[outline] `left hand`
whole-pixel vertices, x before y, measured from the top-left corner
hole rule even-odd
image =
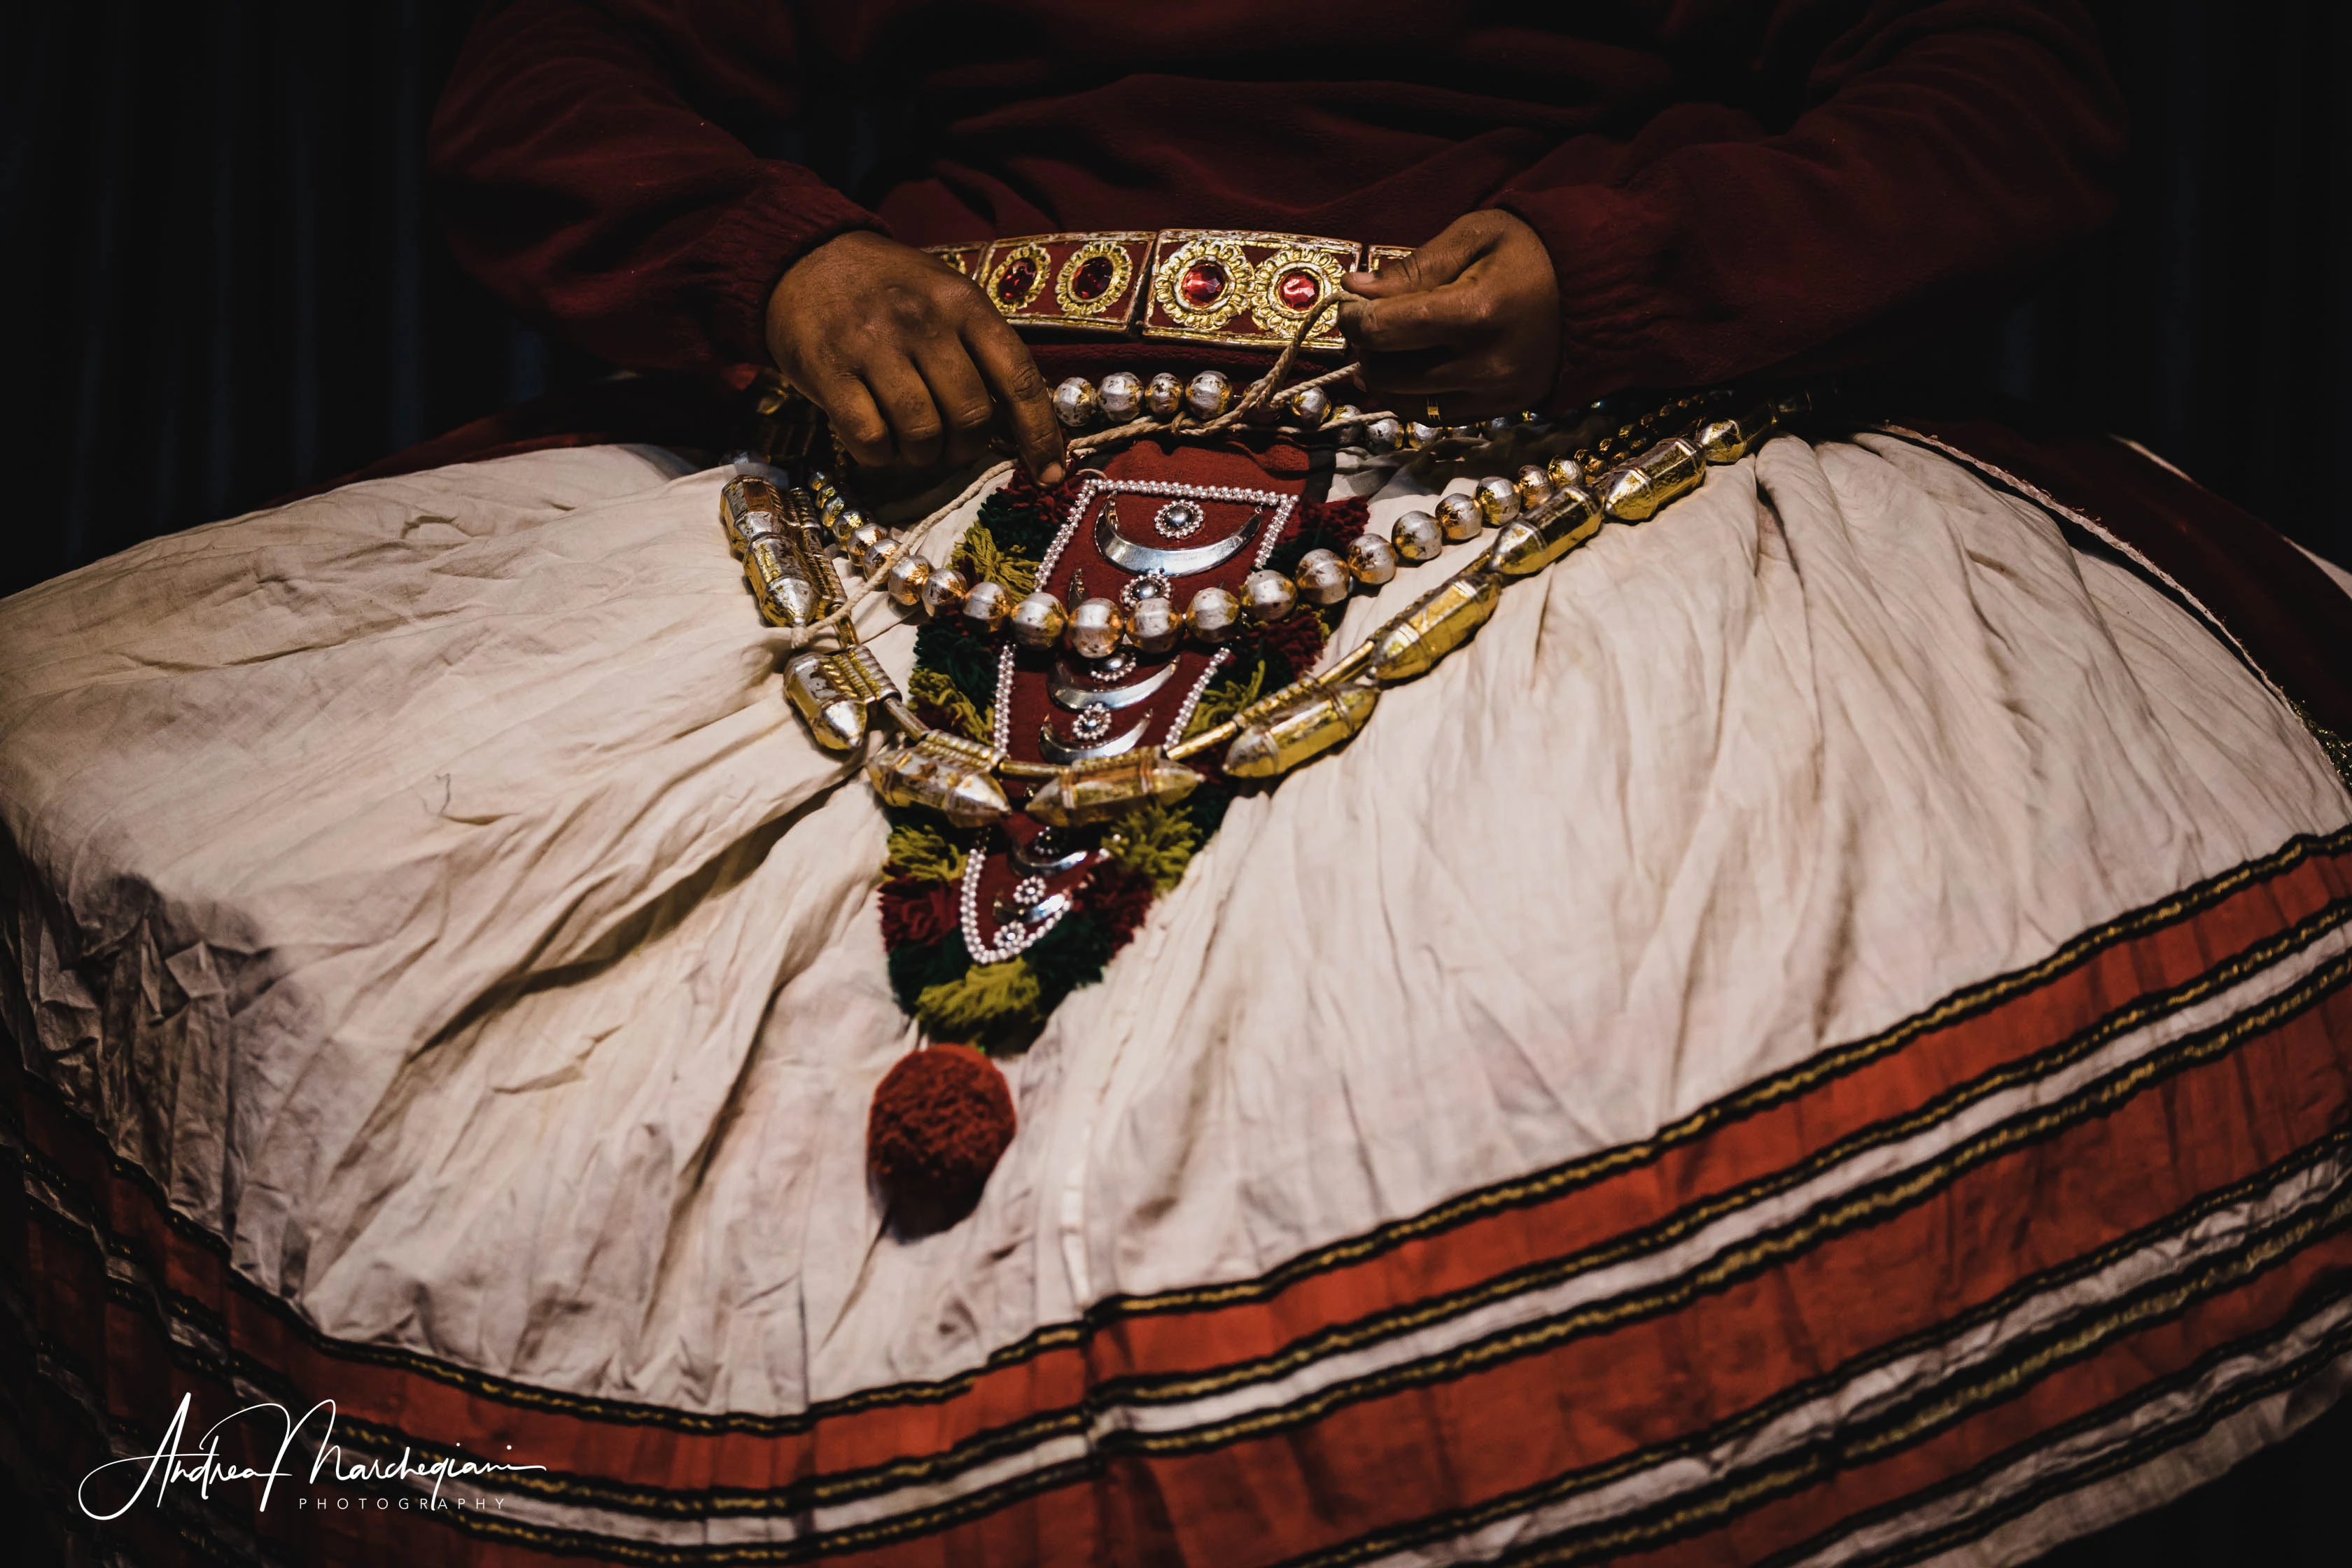
[[[1443,413],[1433,423],[1459,424],[1542,406],[1557,381],[1560,348],[1559,288],[1549,251],[1530,226],[1511,214],[1488,208],[1467,214],[1402,261],[1392,261],[1378,272],[1351,272],[1343,282],[1350,299],[1339,306],[1339,327],[1361,362],[1361,378],[1369,396],[1404,418],[1424,418],[1433,404]]]

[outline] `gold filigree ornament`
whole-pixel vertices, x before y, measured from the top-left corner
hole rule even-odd
[[[1041,244],[1027,242],[1015,245],[996,255],[984,284],[986,295],[1002,314],[1011,317],[1030,305],[1047,283],[1051,264],[1050,252]],[[1020,270],[1024,265],[1026,269],[1025,278]]]
[[[1260,325],[1276,330],[1286,338],[1296,331],[1314,310],[1340,290],[1343,279],[1354,260],[1353,247],[1345,252],[1293,247],[1281,249],[1257,264],[1258,286],[1253,310]],[[1345,342],[1335,329],[1319,332],[1301,342],[1304,349],[1339,349]],[[1311,275],[1319,285],[1309,298],[1296,287],[1299,274]]]
[[[1134,263],[1124,246],[1107,239],[1097,239],[1079,246],[1066,259],[1055,277],[1056,294],[1064,317],[1086,318],[1100,316],[1126,299],[1134,273]],[[1081,297],[1076,289],[1087,263],[1097,260],[1107,262],[1111,269],[1108,282],[1088,296]]]
[[[1257,305],[1256,271],[1236,239],[1203,234],[1188,239],[1160,260],[1151,283],[1155,299],[1181,336],[1217,334],[1234,316]],[[1223,285],[1213,299],[1198,299],[1198,280],[1221,275]]]

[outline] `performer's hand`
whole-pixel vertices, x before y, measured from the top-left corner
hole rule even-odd
[[[1467,214],[1402,261],[1391,261],[1380,271],[1349,273],[1343,284],[1349,293],[1362,297],[1339,305],[1339,327],[1359,356],[1367,395],[1406,416],[1419,416],[1433,401],[1445,423],[1461,423],[1540,406],[1556,382],[1559,354],[1558,284],[1548,249],[1531,227],[1509,213],[1489,209]]]
[[[999,416],[1031,473],[1047,486],[1064,478],[1065,442],[1047,390],[1027,348],[973,284],[935,258],[875,233],[846,233],[815,248],[792,266],[772,291],[764,317],[767,344],[784,380],[824,409],[835,432],[858,463],[879,467],[896,456],[915,467],[970,460],[985,450],[992,424]]]

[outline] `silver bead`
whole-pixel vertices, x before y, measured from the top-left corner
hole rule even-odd
[[[1068,618],[1064,605],[1057,596],[1045,590],[1038,590],[1026,596],[1013,607],[1007,623],[1007,629],[1013,641],[1026,648],[1042,649],[1053,647],[1063,635]]]
[[[1500,476],[1491,476],[1480,480],[1473,493],[1472,500],[1484,522],[1488,526],[1499,527],[1517,516],[1521,509],[1519,492],[1512,481]]]
[[[1143,653],[1153,655],[1167,653],[1175,647],[1182,633],[1184,621],[1171,599],[1159,595],[1139,600],[1128,614],[1128,638]]]
[[[1585,475],[1580,466],[1569,455],[1552,458],[1543,468],[1555,490],[1574,487],[1581,487],[1585,481]]]
[[[1368,530],[1349,542],[1346,560],[1348,568],[1357,582],[1376,588],[1392,580],[1398,568],[1398,556],[1392,543]]]
[[[1224,411],[1232,397],[1231,381],[1223,372],[1205,369],[1194,375],[1185,388],[1184,398],[1186,411],[1203,421],[1213,418]]]
[[[1521,421],[1517,416],[1497,416],[1486,421],[1483,428],[1484,437],[1491,441],[1504,439],[1514,431]]]
[[[1263,624],[1281,620],[1295,609],[1298,601],[1297,590],[1292,580],[1273,569],[1260,569],[1248,574],[1242,585],[1242,598],[1244,612],[1253,622]]]
[[[885,574],[883,586],[893,601],[903,605],[913,605],[921,595],[933,572],[932,563],[919,552],[909,550],[895,561]]]
[[[955,614],[961,608],[969,590],[969,580],[963,571],[949,566],[934,568],[921,590],[921,602],[926,612],[935,617]]]
[[[1465,425],[1446,426],[1444,434],[1456,439],[1466,441],[1482,441],[1487,438],[1487,430],[1484,425]]]
[[[1138,417],[1144,407],[1144,388],[1140,378],[1131,372],[1118,371],[1104,376],[1098,386],[1100,406],[1107,418],[1116,423],[1127,423]]]
[[[1484,524],[1479,507],[1467,493],[1454,492],[1440,498],[1435,508],[1436,519],[1446,541],[1458,542],[1476,537]]]
[[[1093,384],[1081,377],[1072,376],[1058,384],[1053,395],[1053,404],[1056,416],[1064,426],[1072,429],[1081,429],[1093,423],[1101,406],[1101,397]]]
[[[1170,373],[1163,372],[1154,375],[1147,386],[1144,395],[1145,407],[1153,417],[1164,420],[1172,418],[1183,405],[1184,386],[1180,378]]]
[[[1515,481],[1515,488],[1522,512],[1534,511],[1548,503],[1556,495],[1558,488],[1546,468],[1531,465],[1518,470]]]
[[[1329,398],[1322,387],[1307,387],[1291,395],[1287,401],[1290,415],[1294,421],[1311,428],[1320,426],[1329,411]]]
[[[993,580],[984,580],[971,586],[962,603],[961,615],[982,631],[993,635],[1004,626],[1013,606],[1010,593]]]
[[[1416,450],[1427,449],[1446,436],[1445,427],[1420,421],[1413,421],[1405,426],[1404,444]]]
[[[830,531],[835,531],[837,521],[849,509],[845,500],[836,492],[828,490],[819,495],[820,505],[819,509],[820,521]],[[845,536],[846,529],[834,531],[834,536],[838,539]]]
[[[1225,641],[1234,631],[1241,618],[1240,601],[1230,591],[1212,586],[1194,594],[1184,617],[1191,634],[1202,642],[1213,645]]]
[[[1382,416],[1370,421],[1363,426],[1363,438],[1368,447],[1375,453],[1388,453],[1398,449],[1403,440],[1403,425],[1392,416]]]
[[[1330,411],[1329,419],[1335,423],[1360,420],[1362,412],[1358,406],[1351,404],[1343,404]]]
[[[867,563],[874,552],[888,543],[888,536],[879,525],[870,522],[863,522],[844,540],[845,551],[854,568],[862,574],[867,571]]]
[[[1126,627],[1126,612],[1117,600],[1100,597],[1087,598],[1069,612],[1066,635],[1071,650],[1086,659],[1106,658],[1117,651]]]
[[[1345,600],[1352,591],[1353,582],[1347,566],[1337,554],[1326,548],[1307,552],[1300,559],[1296,569],[1296,581],[1299,597],[1310,605],[1328,605]]]
[[[821,469],[810,469],[806,476],[806,486],[812,492],[821,496],[830,493],[834,487],[830,476]]]
[[[1416,510],[1406,512],[1392,526],[1391,538],[1397,555],[1404,562],[1416,563],[1433,559],[1442,552],[1444,541],[1443,531],[1436,519],[1427,511]]]

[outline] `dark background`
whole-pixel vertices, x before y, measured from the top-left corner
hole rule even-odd
[[[462,37],[473,1],[82,0],[0,6],[0,300],[5,302],[5,436],[18,480],[0,542],[1,593],[156,534],[253,508],[504,405],[599,374],[596,365],[514,321],[452,265],[425,205],[421,141],[432,101]],[[2316,550],[2352,562],[2352,489],[2335,478],[2352,455],[2352,222],[2344,187],[2352,145],[2341,77],[2352,6],[2313,0],[2226,5],[2215,0],[2093,0],[2137,128],[2124,210],[2110,232],[2001,321],[1959,323],[1937,360],[1954,377],[2051,404],[2137,437]]]
[[[0,535],[0,593],[13,590],[152,535],[253,508],[504,405],[602,374],[600,366],[520,325],[455,269],[428,218],[422,171],[422,130],[474,0],[201,0],[173,6],[148,0],[0,5],[0,428],[16,488]],[[1960,323],[1933,357],[1949,376],[2085,416],[2138,438],[2312,547],[2352,563],[2352,490],[2335,476],[2352,458],[2352,118],[2339,88],[2352,15],[2343,1],[2093,0],[2137,127],[2124,209],[2111,231],[1999,321]],[[2044,1568],[2336,1561],[2344,1542],[2342,1482],[2352,1457],[2352,1404],[2290,1444],[2169,1507],[2053,1554]],[[0,1477],[0,1532],[24,1542],[12,1485]]]

